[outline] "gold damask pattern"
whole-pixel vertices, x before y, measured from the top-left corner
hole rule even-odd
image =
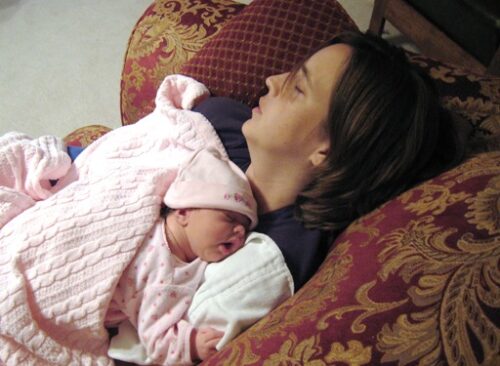
[[[110,128],[105,126],[99,125],[90,125],[78,129],[74,131],[68,135],[63,139],[66,145],[86,147],[99,138],[111,130]]]
[[[500,151],[478,155],[452,170],[407,192],[354,223],[337,240],[335,246],[316,275],[295,295],[209,360],[204,365],[353,365],[370,365],[383,363],[405,365],[493,365],[500,364],[500,160]]]
[[[314,336],[299,342],[297,336],[292,333],[289,339],[283,343],[278,353],[271,355],[270,358],[263,362],[263,366],[299,365],[324,366],[335,364],[340,362],[352,366],[357,366],[369,364],[371,359],[371,346],[364,347],[360,342],[354,340],[347,342],[347,346],[337,342],[333,343],[329,351],[324,352],[322,348],[318,345],[319,337]]]
[[[470,205],[468,212],[465,216],[471,224],[475,224],[478,228],[487,230],[490,235],[500,235],[500,215],[499,211],[500,203],[500,175],[491,180],[485,190],[478,193],[476,199],[467,200],[466,203]]]
[[[481,75],[472,73],[467,70],[441,63],[439,61],[431,59],[421,55],[409,53],[409,57],[412,62],[416,64],[429,74],[436,82],[439,91],[441,95],[444,107],[460,115],[470,122],[474,128],[474,133],[473,137],[496,136],[500,136],[500,77],[496,77],[488,75]],[[498,139],[494,141],[496,148],[489,148],[489,150],[496,150],[500,149],[500,142]]]
[[[386,247],[379,253],[379,260],[382,265],[379,276],[386,281],[390,275],[398,275],[409,285],[416,276],[419,280],[408,288],[407,295],[418,310],[410,313],[400,315],[395,323],[385,326],[379,335],[378,347],[384,354],[381,361],[394,361],[403,359],[410,361],[425,359],[427,364],[438,364],[443,352],[450,364],[462,364],[466,365],[478,363],[470,345],[479,343],[488,365],[499,360],[497,353],[500,349],[497,326],[494,319],[489,319],[480,308],[484,305],[498,307],[499,284],[494,284],[500,275],[497,264],[500,254],[500,238],[477,239],[470,233],[466,233],[453,240],[452,236],[457,232],[457,228],[434,224],[434,216],[426,216],[421,219],[410,222],[407,227],[395,230],[379,240]],[[483,283],[485,273],[487,282]]]
[[[122,125],[133,123],[152,111],[154,107],[154,98],[158,87],[165,76],[179,72],[180,66],[192,57],[210,39],[215,36],[225,23],[242,9],[243,5],[227,0],[156,0],[146,11],[136,25],[130,38],[122,73],[121,90]]]
[[[354,334],[364,333],[366,329],[366,320],[376,314],[392,310],[404,304],[408,300],[404,300],[389,302],[375,302],[370,298],[369,291],[373,289],[377,283],[376,280],[366,283],[359,287],[355,294],[356,304],[333,309],[328,311],[326,314],[321,317],[316,327],[320,330],[327,329],[329,325],[327,322],[329,318],[334,317],[337,319],[341,319],[344,314],[351,312],[361,312],[351,323],[350,331]]]
[[[408,203],[407,208],[408,211],[414,212],[419,215],[429,212],[435,215],[444,212],[449,205],[463,200],[472,194],[464,192],[451,193],[451,188],[456,184],[454,181],[450,181],[443,184],[426,184],[424,187],[425,191],[420,199],[412,202],[411,200],[416,192],[416,190],[412,190],[402,194],[400,198],[403,203]]]

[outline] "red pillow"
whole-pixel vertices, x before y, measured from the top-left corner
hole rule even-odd
[[[301,61],[315,49],[339,32],[349,30],[357,30],[356,25],[339,3],[335,0],[255,0],[227,23],[217,36],[205,44],[201,50],[181,68],[181,72],[204,83],[215,96],[227,96],[252,106],[256,105],[260,96],[265,92],[265,78],[270,75],[277,74],[291,70],[294,65]]]

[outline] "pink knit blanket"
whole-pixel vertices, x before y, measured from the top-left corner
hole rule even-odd
[[[181,163],[193,151],[211,146],[226,154],[222,145],[211,125],[202,115],[188,110],[208,93],[207,88],[192,79],[178,75],[166,77],[158,91],[155,110],[136,124],[116,129],[89,146],[72,165],[63,151],[61,142],[54,138],[31,140],[20,134],[9,134],[0,141],[0,360],[9,365],[113,365],[107,355],[108,335],[103,325],[107,308],[119,278],[158,217],[161,202]],[[49,179],[60,179],[54,187],[50,186]]]

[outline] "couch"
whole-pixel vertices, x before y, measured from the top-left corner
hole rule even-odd
[[[411,60],[431,75],[438,87],[443,105],[453,113],[466,132],[467,157],[460,165],[407,191],[349,225],[334,241],[326,259],[312,279],[294,295],[202,364],[207,365],[367,365],[382,364],[405,365],[499,365],[500,359],[500,78],[478,74],[416,54],[408,54]],[[267,75],[285,71],[325,40],[340,30],[356,29],[354,22],[335,0],[254,0],[248,7],[228,0],[156,0],[144,13],[133,30],[125,57],[121,85],[121,111],[123,125],[133,123],[152,110],[156,89],[166,74],[184,73],[205,83],[214,95],[229,96],[252,106],[264,91],[264,79]],[[107,131],[104,126],[86,126],[67,136],[66,143],[84,146]]]

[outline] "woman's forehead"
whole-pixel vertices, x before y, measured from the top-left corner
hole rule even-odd
[[[349,62],[352,53],[352,49],[350,46],[343,44],[336,44],[325,47],[313,54],[305,63],[301,68],[311,82],[311,84],[317,87],[321,87],[322,85],[331,87],[342,75]]]

